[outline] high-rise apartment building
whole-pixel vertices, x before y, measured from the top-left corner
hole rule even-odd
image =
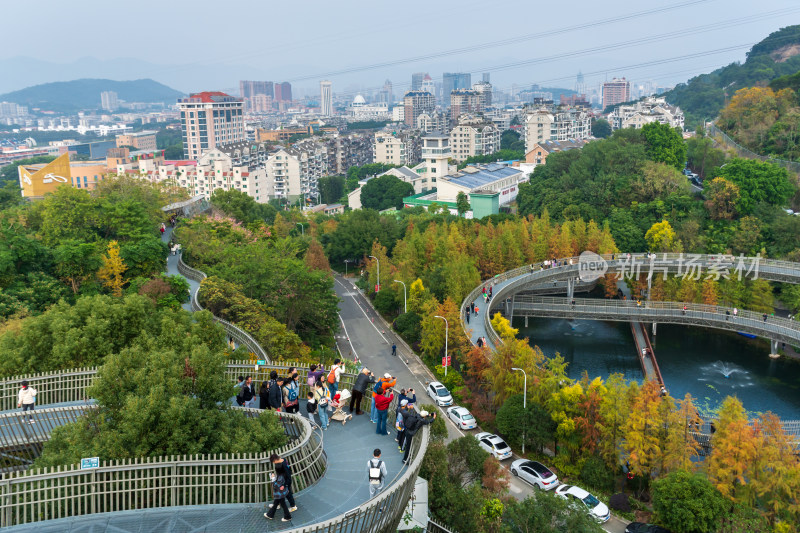
[[[483,109],[481,95],[477,91],[460,89],[450,92],[450,115],[453,122],[457,121],[459,116],[467,113],[472,114],[479,113]]]
[[[292,90],[290,82],[283,82],[281,83],[274,83],[274,101],[278,102],[285,101],[292,101]]]
[[[424,72],[420,72],[416,73],[413,73],[412,76],[411,91],[418,91],[422,90],[422,83],[424,79],[428,74]]]
[[[243,106],[243,100],[220,92],[200,92],[178,100],[184,147],[184,155],[186,159],[197,160],[203,153],[220,145],[247,140],[244,129]]]
[[[388,79],[387,79],[379,95],[380,102],[385,102],[387,105],[387,107],[391,107],[393,100],[393,89],[392,82]]]
[[[431,93],[422,91],[410,91],[404,95],[404,122],[411,127],[416,127],[417,119],[421,113],[426,113],[430,114],[434,111],[436,103],[434,97]]]
[[[101,95],[101,105],[102,109],[110,111],[115,111],[118,107],[118,97],[116,92],[112,91],[102,91],[100,97]]]
[[[493,123],[465,115],[462,116],[457,125],[450,131],[449,142],[453,159],[461,162],[471,157],[492,154],[500,149],[500,131]]]
[[[630,101],[631,97],[630,88],[630,82],[623,77],[620,79],[614,77],[612,81],[603,83],[603,108]]]
[[[333,116],[332,93],[332,82],[325,80],[320,82],[320,110],[322,116]]]
[[[399,166],[406,165],[410,166],[418,163],[420,158],[420,139],[417,133],[402,133],[376,132],[374,138],[374,152],[373,163],[391,164]]]
[[[273,98],[271,96],[263,94],[254,94],[249,100],[249,110],[254,113],[268,113],[272,111]]]
[[[274,84],[270,81],[254,81],[240,80],[240,98],[249,99],[258,94],[274,97]]]
[[[423,78],[420,90],[424,92],[428,92],[436,98],[437,94],[436,85],[432,78],[427,74]]]
[[[482,110],[492,105],[492,92],[493,88],[491,84],[487,81],[482,81],[477,83],[472,86],[472,90],[477,92],[480,96],[480,103]]]
[[[444,98],[451,94],[452,91],[459,89],[470,89],[472,85],[471,80],[471,73],[443,73],[443,90]]]
[[[576,78],[576,82],[574,87],[574,91],[579,95],[584,95],[587,93],[587,89],[584,76],[580,70]]]

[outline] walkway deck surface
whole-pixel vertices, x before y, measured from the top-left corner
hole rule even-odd
[[[281,522],[282,512],[279,508],[274,520],[265,520],[266,503],[233,505],[210,505],[163,508],[148,510],[107,513],[47,521],[0,529],[0,531],[48,533],[64,532],[165,533],[193,532],[198,533],[235,533],[277,531],[300,527],[335,517],[366,502],[369,498],[367,475],[367,463],[375,448],[381,448],[389,475],[389,480],[393,480],[403,466],[393,434],[380,436],[375,433],[376,426],[369,421],[368,414],[354,417],[344,425],[335,421],[323,435],[323,442],[328,461],[328,469],[320,481],[296,495],[297,510],[291,522]],[[306,412],[303,404],[300,412]]]

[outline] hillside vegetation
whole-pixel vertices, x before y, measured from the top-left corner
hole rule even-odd
[[[793,25],[778,30],[751,48],[744,63],[735,62],[706,74],[699,75],[665,93],[668,102],[681,107],[686,114],[687,126],[691,127],[697,124],[704,118],[712,118],[717,116],[726,103],[726,99],[742,88],[764,85],[777,78],[796,73],[800,68],[800,25]]]

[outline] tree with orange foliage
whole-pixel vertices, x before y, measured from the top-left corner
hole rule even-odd
[[[304,261],[307,266],[312,269],[328,272],[330,271],[330,265],[322,247],[318,240],[316,238],[312,238],[311,242],[305,256]]]
[[[576,427],[582,439],[582,448],[585,452],[594,453],[601,436],[599,423],[600,419],[600,406],[602,398],[606,394],[606,389],[601,379],[598,377],[590,382],[588,377],[588,373],[584,371],[581,381],[583,392],[582,396],[578,403],[578,411],[581,413],[575,420]]]
[[[654,478],[659,470],[662,460],[662,437],[661,432],[664,425],[662,418],[663,413],[660,409],[662,401],[659,383],[654,380],[648,380],[643,385],[633,402],[625,427],[625,440],[623,446],[630,464],[631,471],[638,475]]]
[[[718,287],[717,282],[711,278],[707,278],[703,280],[701,288],[702,298],[702,303],[708,305],[717,305],[718,301]]]

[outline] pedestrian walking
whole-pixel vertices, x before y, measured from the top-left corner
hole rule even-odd
[[[285,467],[282,465],[276,465],[275,472],[272,479],[273,498],[273,502],[270,508],[264,515],[266,519],[273,519],[279,505],[283,512],[282,522],[286,522],[292,520],[291,513],[287,505],[286,500],[289,490],[286,485],[285,476]]]
[[[397,431],[396,441],[398,442],[398,447],[399,451],[403,452],[403,443],[405,435],[404,416],[408,409],[409,400],[405,399],[401,399],[396,414],[396,418],[395,427]]]
[[[470,312],[471,311],[467,310],[466,315],[466,320],[469,325],[470,322]]]
[[[359,374],[356,379],[352,389],[352,394],[349,406],[349,411],[351,414],[355,411],[356,415],[360,415],[364,413],[361,409],[361,402],[365,393],[368,389],[375,381],[374,375],[368,368],[364,367]]]
[[[397,348],[395,343],[393,343],[392,346],[392,356],[396,356],[397,354]]]
[[[766,322],[767,320],[768,316],[765,312],[763,315],[763,321]]]
[[[407,464],[414,435],[425,425],[432,424],[436,417],[435,412],[431,417],[428,412],[424,410],[417,412],[413,405],[409,403],[407,411],[403,417],[404,421],[405,432],[403,448],[404,452],[403,463]]]
[[[284,480],[287,492],[286,499],[289,507],[289,511],[293,512],[297,511],[292,488],[293,484],[291,467],[287,460],[274,453],[270,456],[270,460],[277,470],[282,464],[284,471]]]
[[[388,474],[385,464],[381,459],[381,450],[377,448],[373,451],[373,456],[367,463],[370,497],[371,499],[382,490],[384,486],[384,481]]]
[[[738,308],[734,308],[733,311],[733,315],[735,319],[738,315]]]
[[[166,227],[164,223],[162,222],[160,226],[160,233],[163,235],[165,233],[166,229]]]
[[[327,410],[331,397],[330,392],[323,381],[319,381],[316,386],[316,389],[314,395],[317,405],[317,412],[320,418],[320,424],[323,430],[327,430],[328,426],[328,415]]]
[[[483,342],[481,337],[479,337],[476,342],[477,347],[479,348],[483,347]]]
[[[327,379],[328,388],[330,392],[331,398],[335,396],[338,389],[341,374],[343,371],[341,367],[341,360],[337,358],[334,360],[334,364],[328,374]]]
[[[259,408],[263,410],[270,408],[269,401],[269,381],[263,381],[259,390],[258,397],[259,395]]]
[[[244,383],[244,376],[239,375],[237,379],[237,383],[234,385],[234,389],[236,392],[236,399],[237,405],[241,405],[239,402],[239,393]]]
[[[726,321],[729,321],[730,317],[731,314],[729,309],[726,309]]]
[[[38,391],[34,388],[30,386],[28,380],[23,380],[21,383],[21,387],[18,393],[18,408],[22,407],[22,412],[33,411],[35,407],[36,396]],[[29,415],[28,420],[30,424],[36,423],[31,415]],[[23,420],[24,422],[24,415]]]
[[[386,427],[386,424],[388,416],[388,408],[394,398],[394,395],[391,388],[387,388],[383,394],[376,397],[377,423],[376,433],[380,435],[390,434]]]
[[[317,410],[317,404],[313,392],[307,392],[307,398],[306,409],[307,415],[313,426],[318,425],[314,415]]]
[[[291,379],[286,379],[283,389],[283,402],[287,413],[297,413],[299,410],[299,394],[300,390],[298,380],[299,376],[297,372],[293,372]]]
[[[282,406],[282,401],[281,384],[278,378],[277,372],[273,370],[270,374],[270,380],[268,384],[268,389],[267,393],[268,401],[268,408],[273,409],[280,410]]]
[[[685,315],[686,315],[687,307],[685,304],[682,309],[682,314]]]

